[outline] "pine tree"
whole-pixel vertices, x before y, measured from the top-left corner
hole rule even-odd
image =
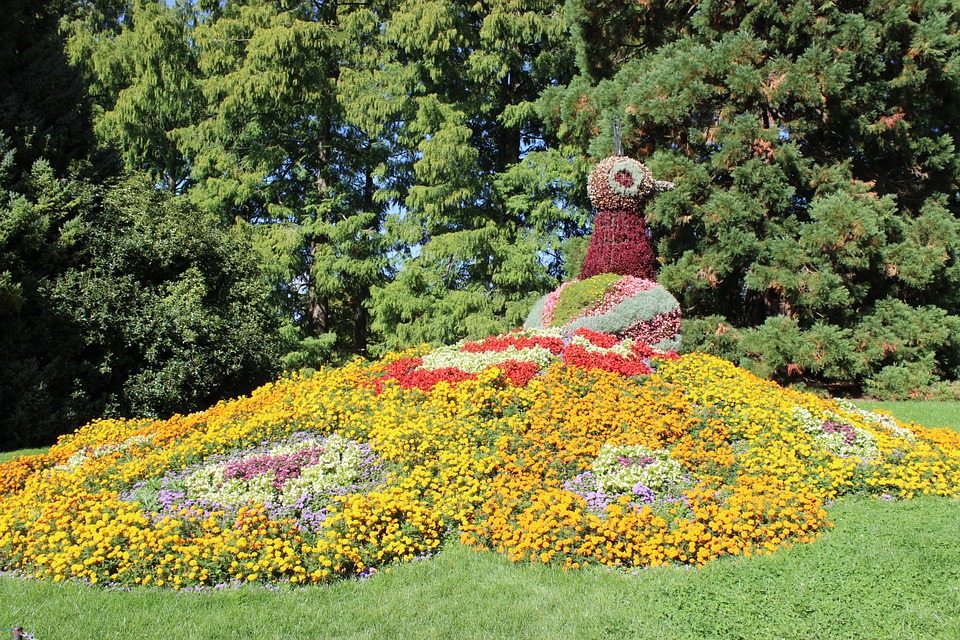
[[[69,17],[73,5],[69,2],[12,0],[4,3],[4,14],[0,26],[0,133],[11,140],[17,174],[27,171],[41,157],[57,171],[65,170],[71,163],[84,160],[90,152],[93,141],[90,119],[90,111],[81,74],[69,64],[64,42],[59,30],[61,19]]]
[[[343,24],[349,15],[333,3],[294,2],[280,7],[272,1],[228,2],[200,20],[195,35],[201,52],[200,65],[204,93],[212,113],[183,134],[198,184],[190,196],[210,210],[232,212],[259,227],[265,239],[260,245],[274,257],[266,262],[287,267],[276,271],[275,284],[304,337],[337,336],[340,351],[367,352],[369,320],[366,305],[371,287],[384,280],[386,267],[380,233],[386,204],[374,200],[373,171],[384,151],[345,121],[336,91],[344,42],[351,39]]]
[[[190,184],[190,164],[177,142],[177,130],[191,124],[203,115],[204,103],[198,86],[196,53],[189,40],[189,14],[183,6],[178,9],[158,0],[138,0],[116,3],[100,1],[87,4],[86,9],[66,25],[69,36],[68,48],[72,62],[83,71],[88,91],[96,107],[96,130],[100,141],[118,150],[129,171],[144,171],[160,185],[175,192],[184,191]]]
[[[758,371],[785,379],[794,376],[829,382],[865,380],[877,390],[900,368],[911,366],[931,379],[960,375],[960,339],[914,336],[888,310],[899,304],[915,318],[941,317],[951,327],[960,321],[960,201],[957,194],[960,158],[954,139],[960,108],[960,13],[955,3],[939,0],[902,3],[751,0],[737,3],[706,0],[679,14],[674,2],[644,2],[614,30],[642,40],[635,48],[623,37],[608,47],[589,40],[587,28],[579,30],[580,76],[565,86],[547,91],[539,107],[559,135],[600,158],[610,152],[608,121],[617,115],[625,119],[625,152],[648,160],[655,174],[678,185],[646,210],[663,268],[659,280],[681,300],[688,318],[707,318],[687,325],[691,345],[713,345],[735,358],[747,357]],[[652,41],[642,37],[651,22],[671,18]],[[594,15],[609,3],[570,1],[583,14],[588,3]],[[931,357],[922,363],[912,348],[927,341]],[[737,346],[720,338],[726,330],[742,337]]]
[[[570,184],[580,182],[588,169],[578,153],[568,153],[544,134],[533,105],[543,88],[569,78],[573,56],[556,3],[503,2],[472,4],[394,0],[367,3],[242,1],[182,3],[173,9],[156,0],[137,0],[112,22],[97,14],[74,31],[75,59],[87,59],[91,86],[100,87],[102,112],[97,119],[101,139],[119,146],[129,167],[143,168],[230,225],[235,219],[254,226],[279,312],[296,321],[283,331],[300,344],[290,353],[290,366],[299,366],[332,348],[364,354],[370,342],[391,346],[485,334],[518,326],[534,296],[553,286],[563,270],[564,240],[583,233],[585,194],[571,194]]]

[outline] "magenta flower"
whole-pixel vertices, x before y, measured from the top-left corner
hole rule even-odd
[[[271,473],[275,475],[274,485],[276,489],[281,490],[288,479],[299,477],[303,468],[315,465],[325,450],[321,447],[311,447],[288,454],[273,455],[269,454],[231,461],[224,469],[223,475],[225,479],[236,479],[249,480],[258,476]]]
[[[854,445],[857,439],[856,433],[852,425],[838,423],[827,419],[822,425],[822,431],[827,434],[834,433],[842,433],[846,446],[850,446]]]

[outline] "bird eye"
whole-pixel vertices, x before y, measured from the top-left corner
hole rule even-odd
[[[607,182],[613,193],[623,197],[632,198],[645,195],[649,190],[650,177],[649,172],[644,165],[630,159],[625,159],[614,164],[610,169],[607,175]]]
[[[634,185],[635,181],[632,174],[628,171],[625,170],[621,170],[613,176],[613,179],[624,188],[629,188]]]

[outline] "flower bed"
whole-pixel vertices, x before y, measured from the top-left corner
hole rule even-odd
[[[245,397],[196,414],[155,421],[98,420],[64,438],[47,453],[0,465],[0,567],[45,579],[179,588],[233,582],[313,584],[364,574],[389,564],[431,555],[448,538],[500,552],[517,561],[558,564],[570,568],[596,564],[620,567],[704,563],[723,556],[765,553],[815,539],[829,524],[825,507],[839,496],[858,493],[908,498],[920,492],[956,497],[960,483],[960,434],[906,424],[838,402],[783,389],[720,360],[700,354],[667,357],[643,344],[585,330],[567,338],[558,332],[519,332],[428,353],[422,349],[272,383]]]
[[[665,351],[678,348],[681,314],[678,302],[669,292],[652,280],[631,276],[604,273],[588,278],[565,283],[536,303],[525,321],[526,329],[557,328],[568,333],[583,329],[609,334],[620,339],[628,338],[634,341],[657,346]]]
[[[466,342],[449,347],[441,347],[421,357],[409,356],[398,358],[385,367],[385,375],[372,382],[379,394],[388,382],[395,381],[402,388],[428,391],[441,382],[455,385],[466,380],[474,380],[479,373],[496,368],[514,386],[525,386],[534,376],[555,361],[571,366],[600,369],[629,376],[650,374],[654,361],[677,358],[677,353],[658,350],[633,339],[621,339],[582,328],[564,338],[559,330],[520,330],[479,341]]]

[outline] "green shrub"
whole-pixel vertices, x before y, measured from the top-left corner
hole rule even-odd
[[[771,317],[757,328],[737,328],[721,316],[683,320],[683,352],[701,351],[727,359],[759,375],[785,383],[800,383],[827,388],[834,392],[864,393],[883,399],[923,397],[953,397],[956,391],[948,382],[960,376],[960,319],[935,306],[913,307],[899,300],[885,299],[879,303],[852,329],[819,321],[805,328],[798,321],[785,317]]]
[[[681,333],[683,337],[680,352],[685,354],[698,351],[726,359],[733,362],[738,362],[742,354],[740,346],[740,339],[741,331],[728,322],[725,317],[718,315],[713,315],[700,318],[684,318],[681,325]]]
[[[960,318],[949,315],[946,311],[934,306],[913,307],[899,300],[887,299],[877,304],[873,312],[865,317],[855,331],[856,340],[865,360],[876,373],[887,366],[923,362],[931,353],[934,358],[933,366],[928,369],[931,374],[956,379],[960,372]]]
[[[880,371],[865,381],[865,391],[868,395],[889,400],[900,400],[918,397],[926,393],[938,380],[934,370],[935,365],[933,354],[929,354],[917,362],[900,363],[882,367]]]
[[[810,355],[805,353],[806,343],[795,320],[783,317],[773,317],[766,320],[759,328],[742,332],[741,347],[743,354],[740,365],[765,378],[783,379],[789,376],[794,369],[790,365],[799,366],[798,361],[806,361]]]

